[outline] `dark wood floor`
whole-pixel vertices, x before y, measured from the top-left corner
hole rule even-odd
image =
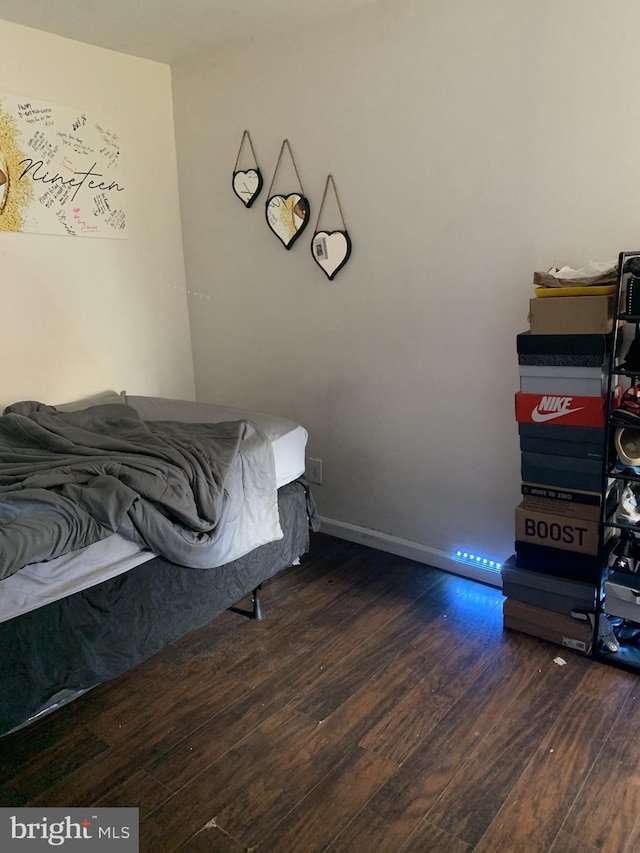
[[[265,621],[256,623],[229,611],[120,678],[98,688],[28,728],[0,740],[0,806],[134,806],[140,809],[141,852],[256,851],[278,853],[401,851],[478,852],[629,853],[640,850],[640,708],[637,677],[528,636],[502,629],[500,591],[411,562],[318,534],[302,566],[286,571],[264,588]],[[553,661],[559,655],[568,662],[562,667]]]

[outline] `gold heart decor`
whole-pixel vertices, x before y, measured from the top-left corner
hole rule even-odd
[[[286,196],[277,194],[269,198],[266,204],[266,217],[269,227],[281,241],[288,251],[307,225],[309,220],[310,208],[307,198],[297,192]]]
[[[0,150],[0,213],[2,213],[6,203],[8,195],[9,187],[8,169],[5,162],[2,152]]]

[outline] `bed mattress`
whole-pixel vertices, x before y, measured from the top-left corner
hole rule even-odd
[[[29,565],[0,582],[0,622],[8,620],[119,575],[155,557],[153,553],[116,535],[79,550],[50,561]],[[280,488],[301,476],[305,469],[305,451],[308,434],[302,426],[286,418],[236,408],[160,398],[119,395],[122,402],[135,408],[143,420],[175,420],[194,423],[251,420],[270,440],[274,455],[276,486]]]

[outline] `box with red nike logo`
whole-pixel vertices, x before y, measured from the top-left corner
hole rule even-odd
[[[529,423],[592,427],[604,427],[606,396],[567,396],[543,394],[532,394],[517,392],[515,398],[516,421],[520,422]]]

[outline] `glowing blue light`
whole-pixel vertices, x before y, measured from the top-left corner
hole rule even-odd
[[[469,563],[473,563],[475,566],[479,564],[488,569],[495,571],[499,571],[502,565],[501,563],[492,559],[478,555],[474,553],[459,549],[454,552],[454,559]]]

